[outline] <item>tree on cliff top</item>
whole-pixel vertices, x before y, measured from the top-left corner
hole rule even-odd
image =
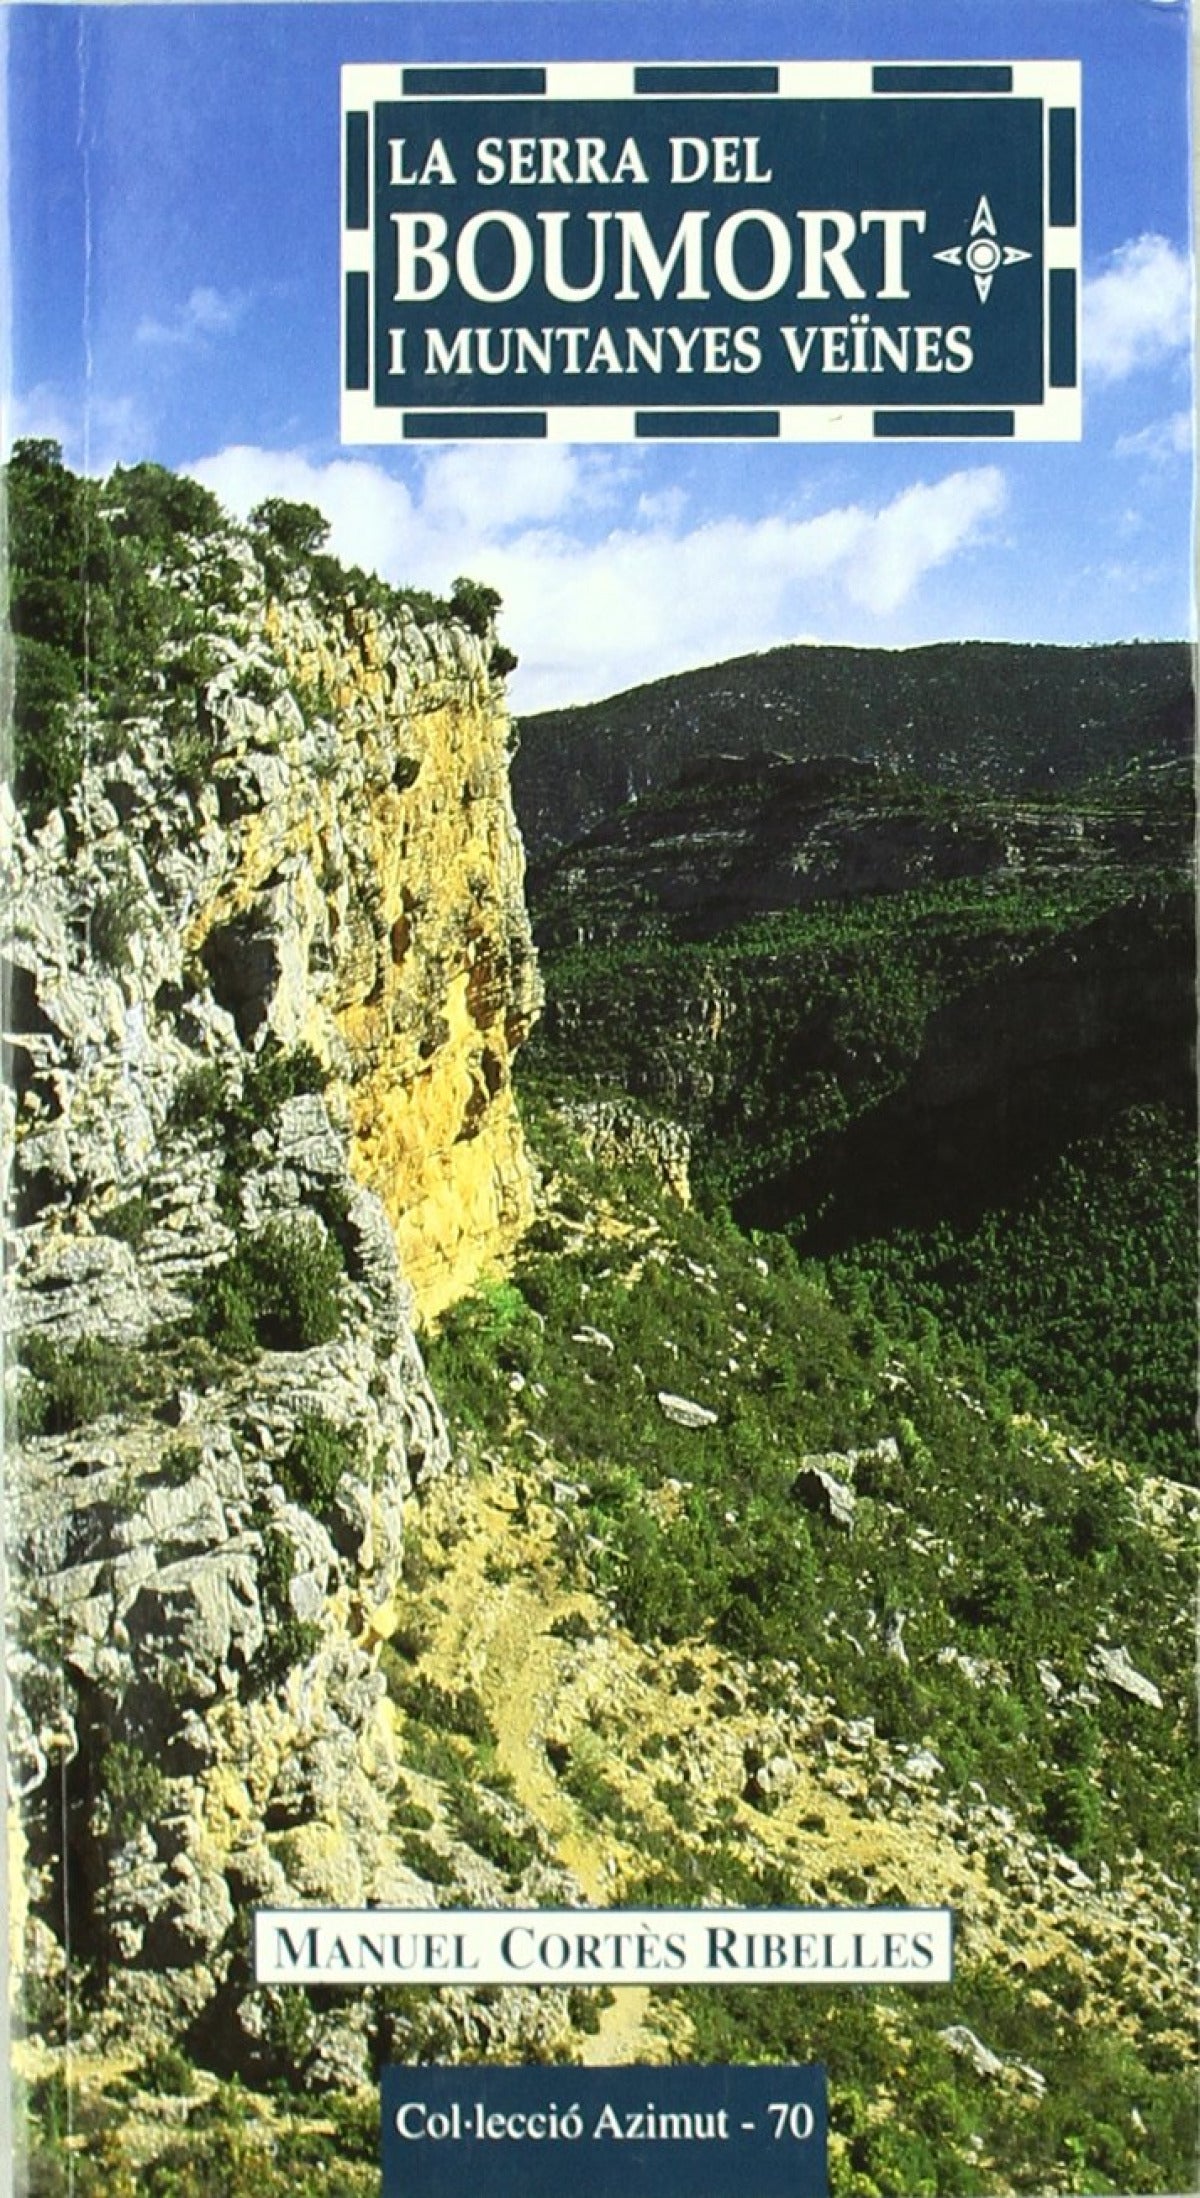
[[[85,763],[83,699],[94,705],[87,739],[94,754],[120,742],[122,725],[141,710],[170,708],[169,724],[181,759],[195,747],[196,724],[203,730],[203,682],[212,673],[204,643],[210,610],[243,610],[244,568],[234,559],[210,561],[203,589],[179,588],[176,577],[195,559],[197,544],[233,526],[214,495],[197,483],[150,462],[117,469],[104,482],[77,475],[64,463],[61,446],[50,438],[17,441],[5,471],[9,525],[10,622],[14,640],[13,771],[15,794],[34,825],[68,802]],[[492,675],[503,678],[517,660],[494,636],[499,594],[480,582],[457,580],[452,602],[423,590],[398,588],[358,568],[347,568],[326,549],[331,525],[315,505],[270,496],[252,511],[247,534],[268,591],[305,594],[334,614],[352,600],[427,626],[454,616],[486,643]]]
[[[461,575],[454,582],[449,606],[451,615],[456,618],[481,640],[491,640],[489,666],[495,677],[503,678],[516,668],[518,661],[517,655],[495,637],[495,622],[502,601],[499,592],[486,584]]]

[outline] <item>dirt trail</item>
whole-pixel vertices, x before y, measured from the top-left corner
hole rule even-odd
[[[444,1606],[422,1666],[436,1682],[449,1688],[471,1683],[481,1695],[497,1737],[497,1757],[519,1800],[541,1827],[588,1904],[609,1906],[633,1857],[616,1836],[583,1820],[561,1791],[546,1753],[546,1736],[567,1737],[578,1721],[578,1706],[564,1704],[564,1688],[573,1652],[550,1630],[556,1618],[585,1608],[588,1598],[562,1590],[554,1560],[552,1527],[538,1520],[524,1520],[510,1484],[499,1480],[465,1489],[456,1510],[453,1563],[439,1583],[438,1599]],[[581,2060],[588,2066],[662,2062],[668,2053],[665,2040],[648,2026],[653,1998],[646,1987],[617,1987],[613,2002],[601,2012],[599,2030],[580,2039]]]

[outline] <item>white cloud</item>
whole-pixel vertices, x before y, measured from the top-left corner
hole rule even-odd
[[[640,494],[637,500],[636,512],[639,519],[648,524],[664,523],[670,526],[679,522],[686,507],[686,494],[681,488],[675,486]]]
[[[587,545],[542,539],[508,544],[499,583],[508,607],[506,629],[529,660],[529,691],[520,697],[523,708],[607,691],[693,664],[777,645],[824,623],[844,624],[849,606],[885,617],[907,600],[933,568],[973,542],[1004,505],[1004,481],[997,468],[951,474],[935,485],[908,490],[878,510],[848,504],[802,520],[777,513],[755,519],[728,517],[690,528],[669,524],[619,530]]]
[[[240,293],[234,292],[223,294],[210,286],[194,288],[186,302],[167,321],[144,317],[135,330],[135,340],[140,343],[164,347],[191,347],[231,333],[238,325],[246,311],[247,299]]]
[[[43,383],[11,398],[4,426],[3,443],[6,452],[17,439],[50,439],[60,444],[65,461],[74,469],[94,475],[104,474],[115,465],[134,460],[146,446],[146,424],[135,398],[108,399],[97,395],[78,400],[52,383]]]
[[[21,395],[14,394],[9,404],[4,441],[6,451],[18,440],[53,440],[65,448],[77,431],[78,422],[62,392],[50,383],[41,383]]]
[[[1116,456],[1142,458],[1157,466],[1168,464],[1174,457],[1189,454],[1193,446],[1193,425],[1191,413],[1184,409],[1172,415],[1152,422],[1140,430],[1122,435],[1115,444]]]
[[[1190,268],[1187,257],[1160,234],[1144,234],[1112,252],[1104,270],[1084,284],[1084,362],[1086,371],[1098,381],[1115,381],[1183,352],[1190,343],[1192,320]]]
[[[437,587],[445,578],[405,568],[406,544],[419,534],[419,523],[408,487],[367,460],[344,459],[319,467],[299,453],[269,451],[255,446],[236,445],[184,469],[209,488],[241,519],[268,496],[316,504],[331,523],[330,548],[347,562],[358,563],[396,580]]]
[[[422,504],[427,518],[449,525],[465,524],[494,533],[523,523],[546,522],[582,505],[595,503],[605,460],[566,444],[539,446],[515,443],[486,447],[453,445],[426,461],[423,477]]]
[[[513,698],[523,711],[592,697],[693,664],[772,646],[812,632],[888,618],[909,601],[929,573],[977,544],[1006,505],[1005,477],[996,466],[969,467],[908,488],[883,504],[847,503],[802,518],[781,511],[750,518],[728,515],[689,525],[684,502],[670,495],[638,498],[636,481],[624,483],[629,460],[562,446],[475,451],[457,447],[415,460],[407,482],[358,457],[317,464],[299,454],[233,446],[188,469],[242,516],[269,494],[317,504],[331,521],[331,546],[342,558],[380,570],[391,581],[444,589],[463,571],[498,587],[504,599],[502,634],[522,659]],[[619,483],[627,485],[629,518],[606,526],[604,509]]]
[[[1004,507],[1005,485],[999,469],[991,467],[954,473],[936,485],[916,484],[883,509],[867,528],[847,580],[851,599],[882,615],[899,607],[926,572],[943,563],[967,543],[977,540],[980,529]]]

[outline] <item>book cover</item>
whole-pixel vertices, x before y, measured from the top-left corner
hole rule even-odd
[[[1192,287],[1187,9],[1171,0],[751,1],[730,9],[601,0],[65,8],[17,3],[4,11],[10,319],[5,460],[8,786],[3,797],[7,1910],[13,2192],[86,2198],[636,2191],[878,2198],[1182,2192],[1194,2181],[1194,1228]]]

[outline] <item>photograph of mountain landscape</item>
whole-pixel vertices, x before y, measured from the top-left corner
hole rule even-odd
[[[1187,9],[1168,0],[740,0],[730,8],[605,0],[66,8],[15,3],[4,12],[12,337],[4,472],[12,707],[2,831],[8,1926],[14,2198],[377,2198],[382,2068],[561,2068],[637,2067],[824,2066],[832,2198],[1181,2193],[1195,2184],[1195,1203],[1191,346]],[[339,70],[348,63],[995,61],[1082,64],[1082,438],[339,442]],[[951,1910],[955,1973],[941,1983],[709,1982],[259,1985],[251,1957],[256,1910]]]

